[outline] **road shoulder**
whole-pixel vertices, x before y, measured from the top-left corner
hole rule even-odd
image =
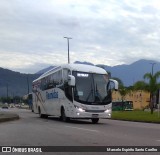
[[[0,123],[3,122],[9,121],[18,120],[20,118],[19,115],[15,114],[15,113],[1,112],[0,113]]]

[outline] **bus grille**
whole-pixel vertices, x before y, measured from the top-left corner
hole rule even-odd
[[[98,113],[102,113],[106,110],[85,110],[85,112]]]

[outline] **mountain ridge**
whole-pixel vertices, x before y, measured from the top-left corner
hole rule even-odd
[[[43,69],[34,74],[26,74],[6,69],[0,67],[0,96],[7,96],[7,86],[8,88],[8,95],[11,96],[22,96],[28,93],[28,86],[27,79],[28,77],[29,85],[29,92],[33,91],[32,90],[32,81],[37,78],[42,74],[55,66],[50,66],[48,67]],[[111,78],[116,77],[120,79],[121,79],[125,86],[129,86],[140,80],[143,80],[143,76],[144,74],[149,72],[150,74],[152,71],[152,63],[156,63],[153,66],[153,71],[154,73],[160,70],[160,62],[156,61],[150,60],[141,59],[131,64],[126,64],[114,66],[110,66],[101,64],[96,65],[102,68],[111,73]],[[95,65],[93,64],[89,62],[84,62],[76,61],[75,63],[85,64],[90,65]]]
[[[0,97],[5,96],[3,97],[11,96],[9,97],[18,96],[22,96],[28,93],[28,85],[29,87],[29,92],[33,91],[32,90],[32,81],[40,76],[38,75],[40,74],[26,74],[18,72],[13,71],[8,69],[5,69],[0,67]]]
[[[102,64],[93,65],[95,64],[89,62],[83,61],[85,62],[76,61],[73,63],[80,64],[84,64],[88,65],[97,66],[102,68],[111,73],[111,77],[116,77],[121,79],[125,86],[129,86],[136,82],[136,81],[143,80],[143,76],[145,73],[152,72],[152,63],[156,63],[155,64],[153,68],[154,69],[153,72],[156,72],[160,70],[160,62],[152,60],[141,59],[139,60],[134,62],[130,64],[124,64],[115,66],[111,66]],[[54,67],[56,66],[51,66]]]

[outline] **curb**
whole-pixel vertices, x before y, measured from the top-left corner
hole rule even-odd
[[[160,122],[148,121],[135,120],[131,120],[127,119],[129,120],[125,119],[120,119],[116,118],[118,119],[114,118],[111,118],[111,120],[123,121],[134,122],[143,123],[147,123],[160,124]]]
[[[9,121],[18,120],[20,118],[19,115],[15,114],[7,113],[0,113],[0,123],[3,122]]]

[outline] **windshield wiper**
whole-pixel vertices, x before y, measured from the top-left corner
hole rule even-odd
[[[87,97],[86,99],[87,103],[91,95],[92,95],[93,98],[93,88],[91,83],[91,88],[90,92]]]
[[[97,84],[96,82],[96,86],[95,97],[95,102],[99,102],[97,101],[102,102],[102,98],[97,88]]]

